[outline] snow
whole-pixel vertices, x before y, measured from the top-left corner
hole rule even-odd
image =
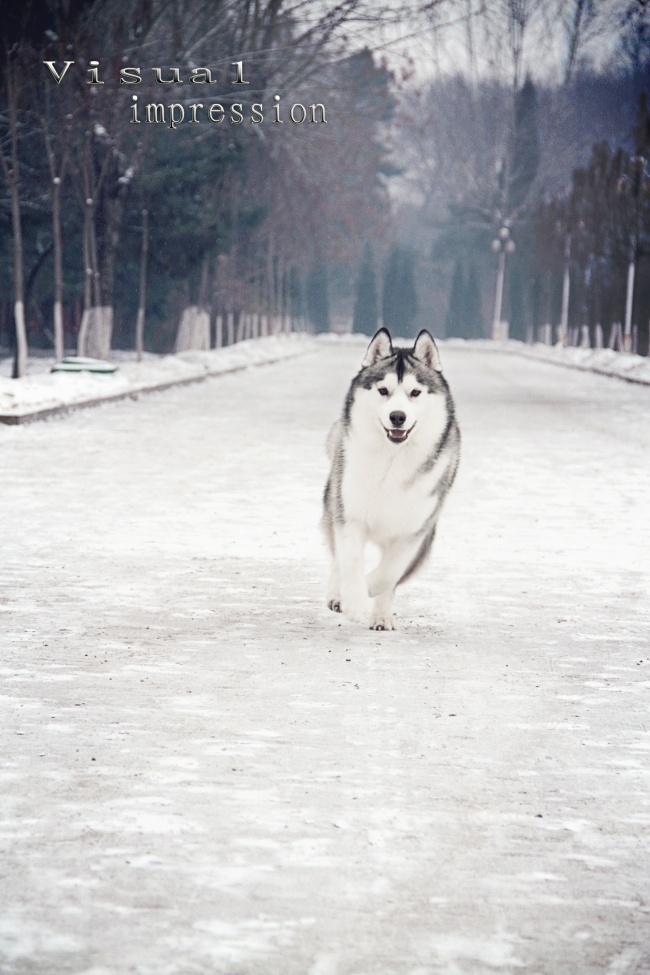
[[[133,353],[114,351],[113,360],[120,368],[109,376],[83,372],[72,375],[49,372],[55,359],[41,355],[30,359],[29,375],[18,381],[10,379],[14,360],[8,358],[0,361],[0,420],[7,422],[22,422],[58,411],[141,394],[255,365],[266,364],[303,352],[317,341],[319,345],[364,346],[371,337],[357,334],[338,335],[331,333],[312,338],[297,334],[274,336],[241,342],[233,346],[217,350],[184,352],[174,355],[158,356],[146,352],[141,362],[136,361]],[[437,343],[442,347],[512,354],[628,380],[641,384],[650,384],[650,359],[605,349],[597,350],[530,345],[512,340],[505,342],[451,339]],[[408,339],[395,338],[396,343],[408,344]]]
[[[617,352],[611,349],[593,349],[578,347],[550,346],[539,343],[531,345],[515,340],[495,342],[488,340],[474,340],[450,339],[449,344],[455,347],[460,345],[464,347],[523,356],[558,365],[618,378],[637,383],[650,385],[650,358],[628,353]]]
[[[75,975],[480,975],[496,972],[635,975],[650,970],[650,796],[648,771],[650,439],[648,388],[505,353],[445,345],[440,352],[456,401],[464,441],[461,465],[428,567],[397,595],[398,631],[374,633],[327,611],[323,600],[328,567],[317,524],[327,465],[323,442],[361,355],[357,341],[297,342],[304,354],[217,378],[35,424],[0,428],[3,475],[0,701],[0,847],[3,859],[0,917],[0,974]]]
[[[119,367],[115,373],[104,375],[89,372],[73,373],[50,373],[54,360],[46,355],[30,359],[30,374],[19,380],[10,379],[13,361],[8,359],[0,361],[0,415],[16,420],[32,418],[42,412],[140,394],[174,384],[194,381],[240,369],[269,363],[301,353],[308,346],[309,338],[293,334],[244,341],[223,349],[202,352],[194,351],[164,356],[145,354],[141,362],[136,361],[133,353],[113,352],[113,360]]]

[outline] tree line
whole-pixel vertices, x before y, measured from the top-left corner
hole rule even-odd
[[[24,375],[28,347],[108,355],[112,346],[169,352],[184,314],[193,310],[211,319],[263,314],[278,327],[345,327],[369,332],[381,321],[405,336],[424,326],[443,335],[489,336],[498,310],[515,338],[535,339],[560,325],[570,340],[609,341],[647,353],[650,279],[648,244],[647,104],[640,96],[650,88],[650,12],[641,0],[433,0],[375,3],[365,0],[186,0],[29,0],[2,13],[0,42],[0,345],[15,348],[15,375]],[[499,241],[506,229],[515,252],[501,253]],[[501,262],[503,303],[495,308]],[[607,43],[609,62],[598,52]]]
[[[507,227],[513,241],[513,254],[508,257],[504,313],[509,323],[509,336],[524,341],[552,340],[595,347],[603,345],[649,355],[650,281],[650,122],[645,92],[639,93],[636,118],[625,146],[604,140],[594,144],[584,165],[576,166],[565,186],[524,196],[525,206],[513,207],[508,216],[484,226],[468,221],[451,230],[447,225],[434,248],[433,263],[442,259],[443,247],[456,237],[456,250],[462,240],[466,252],[455,258],[450,282],[445,328],[447,334],[470,338],[489,334],[493,321],[494,258],[488,246],[501,225]],[[537,171],[532,145],[528,147],[529,173],[531,184]],[[485,302],[480,299],[477,266],[482,267]]]
[[[15,376],[25,373],[28,344],[53,347],[58,359],[70,345],[83,354],[108,353],[112,344],[169,351],[182,310],[193,307],[221,313],[261,312],[280,320],[318,316],[318,283],[326,266],[334,279],[355,266],[367,239],[380,236],[387,219],[386,150],[380,130],[392,111],[389,71],[364,46],[351,49],[342,31],[362,22],[390,22],[397,10],[356,0],[328,5],[285,0],[190,0],[181,6],[170,0],[29,0],[2,17],[0,100],[0,279],[5,297],[0,303],[0,343],[15,346]]]
[[[648,193],[650,181],[646,92],[650,91],[650,8],[635,0],[597,4],[557,3],[548,17],[552,4],[488,4],[490,12],[512,28],[491,39],[489,17],[474,18],[474,36],[462,21],[456,32],[465,30],[465,50],[451,70],[441,70],[428,83],[406,93],[398,110],[402,195],[398,216],[401,238],[418,249],[417,286],[422,296],[416,328],[430,325],[438,335],[491,336],[498,317],[508,322],[510,336],[526,341],[539,340],[607,344],[648,354],[648,320],[650,316],[650,264],[648,252]],[[538,70],[544,59],[543,25],[558,51],[556,76]],[[479,64],[499,52],[499,71],[481,75]],[[498,310],[499,276],[503,261],[502,302]],[[608,51],[609,60],[595,58],[600,46]],[[499,243],[507,237],[509,244],[505,255]]]

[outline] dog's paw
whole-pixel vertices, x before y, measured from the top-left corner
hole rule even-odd
[[[395,616],[392,614],[387,614],[374,614],[370,621],[370,629],[378,631],[391,631],[396,629],[395,620]]]
[[[370,615],[370,603],[368,599],[350,602],[345,600],[342,605],[342,611],[346,618],[352,622],[357,623],[367,623]]]
[[[328,599],[327,604],[328,608],[334,612],[340,613],[342,612],[340,599],[336,598],[331,598],[333,599]]]

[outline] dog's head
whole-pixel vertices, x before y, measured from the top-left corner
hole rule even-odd
[[[369,345],[360,370],[354,380],[346,408],[346,419],[350,421],[353,401],[361,413],[361,417],[377,429],[383,429],[383,435],[393,444],[404,444],[419,426],[426,422],[428,439],[431,434],[431,423],[437,426],[445,420],[450,408],[450,398],[448,386],[442,375],[440,358],[433,338],[427,330],[421,330],[412,348],[393,347],[389,331],[383,327],[375,335]]]

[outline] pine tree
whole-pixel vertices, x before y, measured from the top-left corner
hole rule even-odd
[[[453,271],[449,302],[445,322],[445,332],[446,336],[467,337],[466,297],[467,291],[461,260],[457,259]]]
[[[537,116],[537,96],[535,86],[529,77],[521,88],[515,95],[514,126],[510,155],[508,195],[510,208],[515,209],[523,203],[536,176],[539,164],[540,155]]]
[[[293,329],[296,330],[298,327],[303,328],[304,308],[304,300],[303,285],[297,269],[292,266],[289,276],[289,293],[290,315]]]
[[[510,276],[509,296],[510,308],[509,337],[525,342],[526,336],[525,305],[524,300],[524,282],[522,270],[516,259],[512,265]]]
[[[412,249],[399,245],[393,245],[389,253],[384,274],[382,301],[382,314],[384,326],[395,333],[407,337],[413,333],[413,325],[417,312],[417,295],[414,276],[415,255]]]
[[[464,333],[466,338],[475,338],[483,336],[483,327],[482,304],[478,274],[475,263],[471,262],[469,265],[466,284],[465,313],[466,319]]]
[[[329,331],[330,326],[329,309],[329,294],[327,266],[323,260],[319,260],[310,271],[307,280],[306,292],[307,314],[310,322],[318,333]]]
[[[376,279],[372,246],[366,244],[362,261],[355,284],[355,300],[354,305],[352,331],[372,335],[377,330],[378,320],[378,301]]]
[[[382,319],[384,327],[391,329],[395,321],[399,319],[399,298],[398,291],[399,263],[398,248],[393,246],[388,255],[384,270],[382,294]]]
[[[638,266],[636,323],[638,327],[637,346],[637,352],[641,355],[646,356],[650,355],[650,313],[649,282],[650,276],[647,261],[640,261]],[[639,97],[637,123],[634,130],[634,137],[637,157],[643,157],[646,161],[650,156],[650,115],[646,93],[641,93]],[[647,211],[644,230],[647,234]]]

